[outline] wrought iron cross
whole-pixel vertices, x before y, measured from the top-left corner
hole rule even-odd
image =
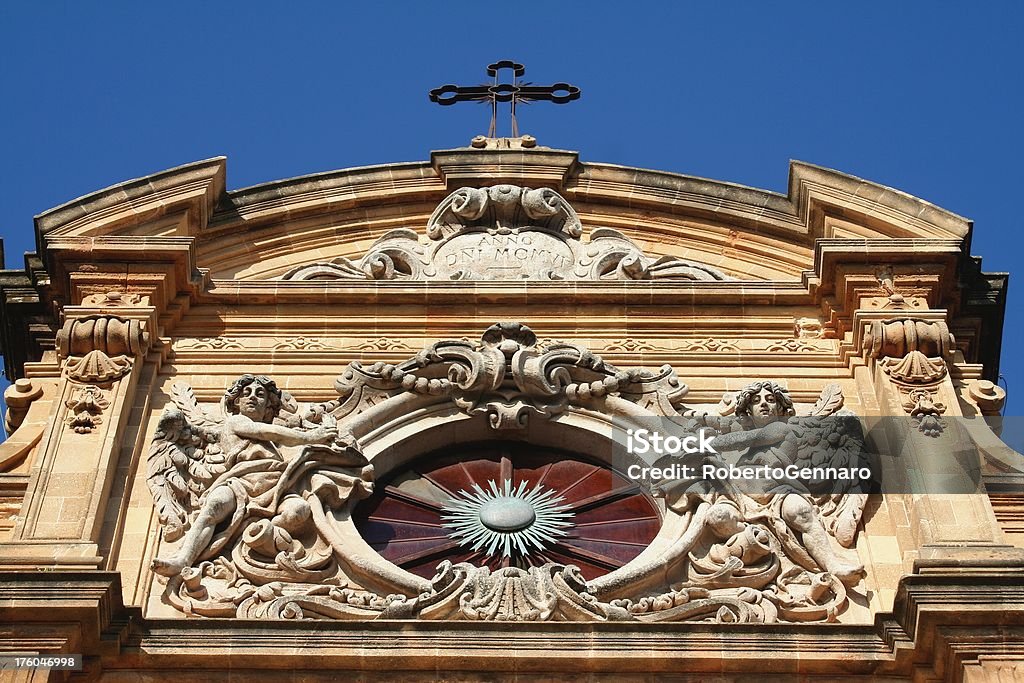
[[[517,103],[527,104],[534,101],[550,101],[556,104],[564,104],[580,98],[581,91],[578,87],[562,82],[547,86],[536,86],[519,80],[525,73],[525,67],[521,64],[508,60],[502,60],[487,66],[487,74],[495,79],[493,84],[473,86],[444,85],[429,92],[430,100],[444,106],[466,101],[490,102],[492,111],[488,137],[496,137],[496,128],[498,103],[510,102],[512,137],[519,137],[516,113]],[[507,69],[512,70],[512,83],[499,83],[499,73]]]

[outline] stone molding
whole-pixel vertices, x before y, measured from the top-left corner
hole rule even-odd
[[[526,622],[504,630],[498,643],[492,625],[473,621],[433,621],[319,622],[315,630],[296,628],[294,623],[242,620],[226,626],[224,621],[148,619],[122,602],[120,575],[113,572],[68,571],[51,573],[0,571],[0,619],[24,626],[13,638],[0,634],[0,644],[11,651],[29,650],[43,654],[85,653],[87,669],[94,674],[123,669],[127,657],[134,667],[208,676],[227,671],[259,680],[279,678],[283,672],[311,672],[310,651],[316,651],[316,666],[394,677],[435,679],[450,658],[452,674],[494,676],[608,674],[681,674],[679,653],[685,653],[685,674],[693,677],[716,676],[739,680],[755,668],[766,676],[815,676],[865,682],[882,677],[898,680],[961,680],[962,672],[986,661],[1020,660],[1024,644],[1024,596],[1020,596],[1020,563],[978,563],[923,567],[901,580],[894,611],[879,615],[873,624],[842,626],[778,625],[753,629],[743,624],[695,625],[666,629],[663,625],[628,622]]]

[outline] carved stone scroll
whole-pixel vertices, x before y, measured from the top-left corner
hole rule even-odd
[[[149,346],[149,336],[141,321],[124,319],[116,316],[97,315],[67,321],[55,337],[59,355],[65,359],[65,366],[69,377],[77,382],[104,384],[120,378],[130,372],[133,365],[132,359],[145,352]]]
[[[33,401],[41,397],[43,393],[42,388],[28,378],[19,378],[4,391],[4,398],[7,408],[4,418],[7,435],[13,433],[23,422]]]
[[[67,321],[56,336],[57,349],[62,358],[73,356],[83,356],[96,349],[109,356],[125,355],[132,358],[148,349],[149,335],[140,321],[126,319],[114,316],[103,316],[97,315]]]
[[[542,347],[532,329],[516,321],[492,324],[475,343],[464,339],[441,340],[399,364],[352,362],[334,383],[340,399],[311,407],[293,404],[269,378],[245,375],[226,390],[219,416],[201,407],[187,386],[176,385],[153,440],[148,461],[148,479],[163,531],[163,544],[153,570],[167,577],[163,599],[187,614],[265,619],[455,619],[509,621],[703,621],[716,623],[835,620],[847,601],[847,590],[860,582],[864,570],[851,552],[864,504],[863,493],[809,490],[769,496],[707,490],[698,495],[665,487],[667,536],[660,536],[659,555],[640,555],[626,565],[589,582],[571,565],[489,567],[443,561],[430,582],[390,564],[357,537],[349,515],[353,504],[373,491],[373,470],[348,432],[407,418],[411,406],[450,406],[497,431],[523,429],[533,420],[547,420],[570,412],[631,420],[650,415],[671,416],[685,429],[710,428],[727,437],[720,451],[771,464],[817,465],[823,446],[837,467],[855,458],[863,445],[856,420],[842,415],[843,395],[837,384],[825,387],[815,406],[797,411],[786,390],[774,381],[758,381],[739,391],[727,407],[734,416],[712,415],[685,407],[686,386],[667,365],[656,371],[616,368],[582,346],[556,341]]]
[[[581,242],[582,226],[576,212],[560,194],[547,188],[533,189],[511,185],[498,185],[486,188],[459,188],[437,206],[426,227],[427,243],[421,242],[419,233],[406,229],[393,230],[381,237],[358,263],[343,258],[295,267],[281,277],[286,280],[522,280],[646,280],[655,279],[705,281],[725,280],[729,277],[709,266],[672,257],[652,258],[618,231],[601,227],[591,231],[589,242]]]

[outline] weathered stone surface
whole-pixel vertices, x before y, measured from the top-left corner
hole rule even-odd
[[[592,231],[589,243],[579,240],[583,228],[574,209],[559,194],[549,189],[533,189],[510,185],[497,185],[486,188],[463,188],[453,193],[437,207],[426,225],[427,244],[422,244],[416,231],[398,230],[385,234],[357,264],[342,256],[332,261],[296,266],[282,276],[284,280],[512,280],[660,280],[713,281],[730,279],[720,271],[709,266],[672,257],[652,258],[644,255],[639,248],[618,231],[605,228]]]
[[[907,414],[919,464],[947,438],[943,420],[998,411],[997,364],[1006,281],[962,257],[969,221],[896,191],[808,164],[794,163],[786,196],[680,175],[582,162],[575,153],[487,139],[482,146],[434,153],[430,162],[337,171],[227,193],[222,159],[202,162],[117,186],[43,214],[37,223],[43,252],[1,282],[9,374],[32,380],[12,395],[8,426],[16,431],[0,449],[0,610],[3,646],[87,654],[88,679],[167,675],[185,682],[222,674],[261,680],[316,678],[326,666],[388,679],[590,676],[603,681],[662,674],[742,680],[744,676],[924,680],[1013,672],[1021,658],[1020,549],[1021,459],[980,424],[990,495],[787,495],[772,504],[723,493],[690,499],[672,490],[658,504],[658,535],[633,559],[585,581],[565,561],[495,568],[463,557],[426,579],[385,560],[362,536],[351,511],[358,489],[409,471],[416,457],[503,439],[594,456],[616,420],[655,415],[738,426],[728,458],[803,455],[799,429],[805,416],[845,409],[865,420]],[[279,414],[246,415],[224,391],[250,372],[273,375],[283,405]],[[751,402],[777,401],[771,427],[755,423]],[[310,279],[280,279],[305,268]]]

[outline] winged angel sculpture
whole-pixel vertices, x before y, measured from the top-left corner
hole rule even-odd
[[[666,497],[667,506],[691,520],[677,551],[686,561],[686,577],[678,590],[735,587],[762,592],[788,620],[832,619],[845,601],[845,587],[858,584],[865,571],[851,551],[867,497],[864,481],[843,482],[786,478],[740,487],[728,482],[709,487],[705,481],[681,480],[662,482],[654,488]],[[842,409],[843,397],[839,385],[826,386],[816,404],[799,417],[787,390],[772,380],[751,383],[721,403],[717,414],[693,410],[682,411],[692,429],[703,428],[713,430],[717,455],[700,457],[714,466],[767,467],[777,471],[793,468],[851,468],[865,464],[863,440],[858,418]]]
[[[204,411],[187,385],[176,384],[171,392],[174,405],[162,414],[149,454],[147,476],[166,541],[176,542],[170,555],[153,560],[153,571],[177,579],[205,560],[204,572],[217,572],[216,559],[222,552],[230,552],[233,567],[252,581],[323,579],[337,572],[330,542],[335,513],[344,513],[349,503],[372,493],[372,468],[349,434],[341,433],[333,416],[313,410],[282,419],[282,411],[295,405],[270,378],[245,374],[226,389],[221,404],[222,416],[211,416]]]

